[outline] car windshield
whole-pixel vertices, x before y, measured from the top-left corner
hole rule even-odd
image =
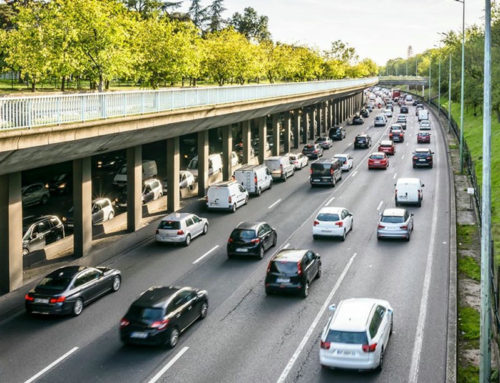
[[[179,230],[180,228],[180,223],[179,221],[165,220],[163,221],[161,221],[158,228],[160,229],[169,230]]]
[[[231,234],[231,238],[234,240],[247,240],[252,239],[256,237],[255,231],[253,230],[239,229],[235,229]]]
[[[273,272],[284,274],[296,274],[297,272],[297,262],[278,261],[274,261],[271,265],[270,271]]]
[[[63,180],[66,176],[66,174],[62,174],[57,176],[56,176],[52,179],[56,182]]]
[[[367,336],[366,332],[339,331],[333,330],[329,330],[327,335],[326,342],[336,343],[353,344],[367,344],[368,342]]]
[[[329,175],[330,173],[331,164],[329,163],[313,163],[312,165],[311,163],[311,168],[312,174],[318,174]]]
[[[37,287],[43,288],[44,290],[61,291],[65,290],[69,284],[71,282],[72,278],[64,277],[45,277],[39,284]]]
[[[163,308],[147,308],[136,306],[131,306],[126,316],[128,319],[146,321],[154,321],[161,320],[163,316]]]
[[[326,141],[326,138],[324,137],[320,137],[315,141],[319,142],[323,142]]]
[[[377,155],[371,155],[370,158],[373,159],[384,159],[384,156],[379,154],[375,154]]]
[[[366,141],[366,137],[356,137],[356,140],[359,142],[364,142]]]
[[[318,213],[317,220],[319,221],[334,222],[339,221],[339,216],[338,214],[328,213],[320,213],[319,215]]]
[[[306,151],[312,151],[314,150],[314,146],[312,145],[306,145],[303,150]]]
[[[402,216],[387,216],[383,215],[381,219],[381,222],[388,223],[404,223],[404,217]]]
[[[334,157],[336,158],[342,163],[340,164],[344,164],[346,161],[347,160],[346,157],[342,157],[336,156]]]

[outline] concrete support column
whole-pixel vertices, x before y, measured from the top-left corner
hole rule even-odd
[[[295,109],[293,113],[293,120],[294,138],[293,147],[298,150],[300,143],[300,132],[301,118],[299,109]]]
[[[232,131],[232,126],[230,125],[222,128],[223,160],[223,180],[226,181],[231,179],[233,173],[232,166],[232,150],[233,146]]]
[[[92,240],[92,217],[91,213],[92,197],[91,159],[91,157],[87,157],[82,159],[73,160],[73,192],[74,214],[74,255],[77,257],[85,257],[90,249]]]
[[[329,108],[328,101],[324,103],[323,108],[323,121],[322,132],[325,134],[328,128],[329,110]]]
[[[316,129],[316,133],[314,133],[318,136],[321,136],[322,115],[322,108],[321,104],[317,104],[315,109],[315,113]]]
[[[256,120],[257,126],[258,126],[259,138],[259,164],[263,164],[266,157],[267,130],[266,119],[268,117],[261,117]]]
[[[180,190],[179,186],[180,178],[180,163],[179,136],[173,138],[167,139],[166,144],[167,160],[166,158],[167,174],[167,211],[172,212],[179,210],[180,206]]]
[[[251,156],[251,122],[252,121],[248,120],[242,122],[242,133],[243,155],[243,164],[247,164],[250,162]]]
[[[22,252],[23,244],[22,240],[23,234],[23,228],[21,182],[21,172],[17,172],[0,176],[0,292],[6,293],[22,286],[23,282],[23,256]]]
[[[272,117],[273,140],[272,155],[275,156],[279,156],[280,152],[280,126],[281,124],[280,119],[280,115],[275,113]]]
[[[334,122],[333,116],[334,114],[334,102],[335,101],[331,100],[329,102],[329,118],[327,130],[333,126]]]
[[[286,112],[284,116],[284,152],[286,153],[290,152],[291,148],[291,141],[290,136],[291,138],[292,120],[292,116],[291,112]]]
[[[308,123],[307,127],[308,135],[309,140],[314,140],[315,138],[315,116],[314,109],[310,109],[307,111],[307,115],[308,119],[307,118]]]
[[[198,148],[198,196],[202,197],[205,196],[206,191],[208,187],[208,175],[209,167],[208,169],[209,146],[209,139],[208,130],[198,132],[198,140],[197,144]]]
[[[304,109],[302,109],[302,113],[303,135],[302,137],[303,141],[304,145],[305,144],[308,142],[309,136],[309,118],[308,111]]]
[[[139,229],[142,218],[142,148],[141,144],[127,149],[127,229],[129,232],[133,232]]]
[[[340,104],[340,103],[339,99],[338,101],[337,99],[334,104],[334,125],[338,125],[339,123]]]

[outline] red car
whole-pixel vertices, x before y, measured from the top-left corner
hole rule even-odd
[[[427,132],[419,132],[417,135],[417,143],[430,143],[431,139],[431,134]]]
[[[375,168],[387,169],[389,165],[389,160],[387,156],[384,152],[373,152],[368,159],[368,169],[377,169]]]
[[[388,140],[384,140],[379,144],[378,151],[381,152],[385,153],[389,155],[395,155],[395,146],[393,142],[393,141]]]
[[[397,130],[393,129],[389,134],[389,139],[393,141],[394,142],[404,142],[404,134],[402,130]]]

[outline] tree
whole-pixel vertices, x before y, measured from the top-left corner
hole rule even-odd
[[[332,41],[330,50],[325,52],[325,56],[329,59],[333,59],[351,65],[355,61],[357,61],[358,57],[356,53],[355,48],[349,47],[347,43],[345,43],[340,40],[337,40],[333,42]]]
[[[237,12],[233,14],[230,24],[234,26],[235,30],[243,34],[247,39],[259,41],[270,40],[271,36],[268,27],[268,16],[259,16],[255,10],[255,9],[251,7],[246,7],[244,11],[243,15]]]
[[[202,31],[207,20],[207,7],[202,7],[201,4],[201,0],[192,0],[191,4],[189,8],[189,14],[193,23],[197,27]]]
[[[224,28],[225,22],[221,14],[227,9],[223,5],[224,0],[213,0],[213,2],[209,5],[208,10],[208,14],[209,24],[208,28],[209,32],[216,32],[221,30]]]
[[[122,0],[128,9],[140,13],[142,17],[146,18],[151,16],[156,13],[169,13],[174,10],[180,7],[183,1],[176,1],[152,0]]]

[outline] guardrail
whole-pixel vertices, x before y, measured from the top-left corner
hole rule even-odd
[[[162,112],[180,109],[272,98],[284,96],[306,94],[322,91],[346,89],[357,86],[370,86],[378,82],[377,78],[303,82],[297,83],[197,88],[142,91],[57,95],[0,98],[0,130],[10,129],[29,128],[111,118]]]
[[[379,80],[381,81],[386,80],[411,80],[424,81],[428,81],[428,77],[420,76],[405,76],[401,75],[403,76],[379,76]]]

